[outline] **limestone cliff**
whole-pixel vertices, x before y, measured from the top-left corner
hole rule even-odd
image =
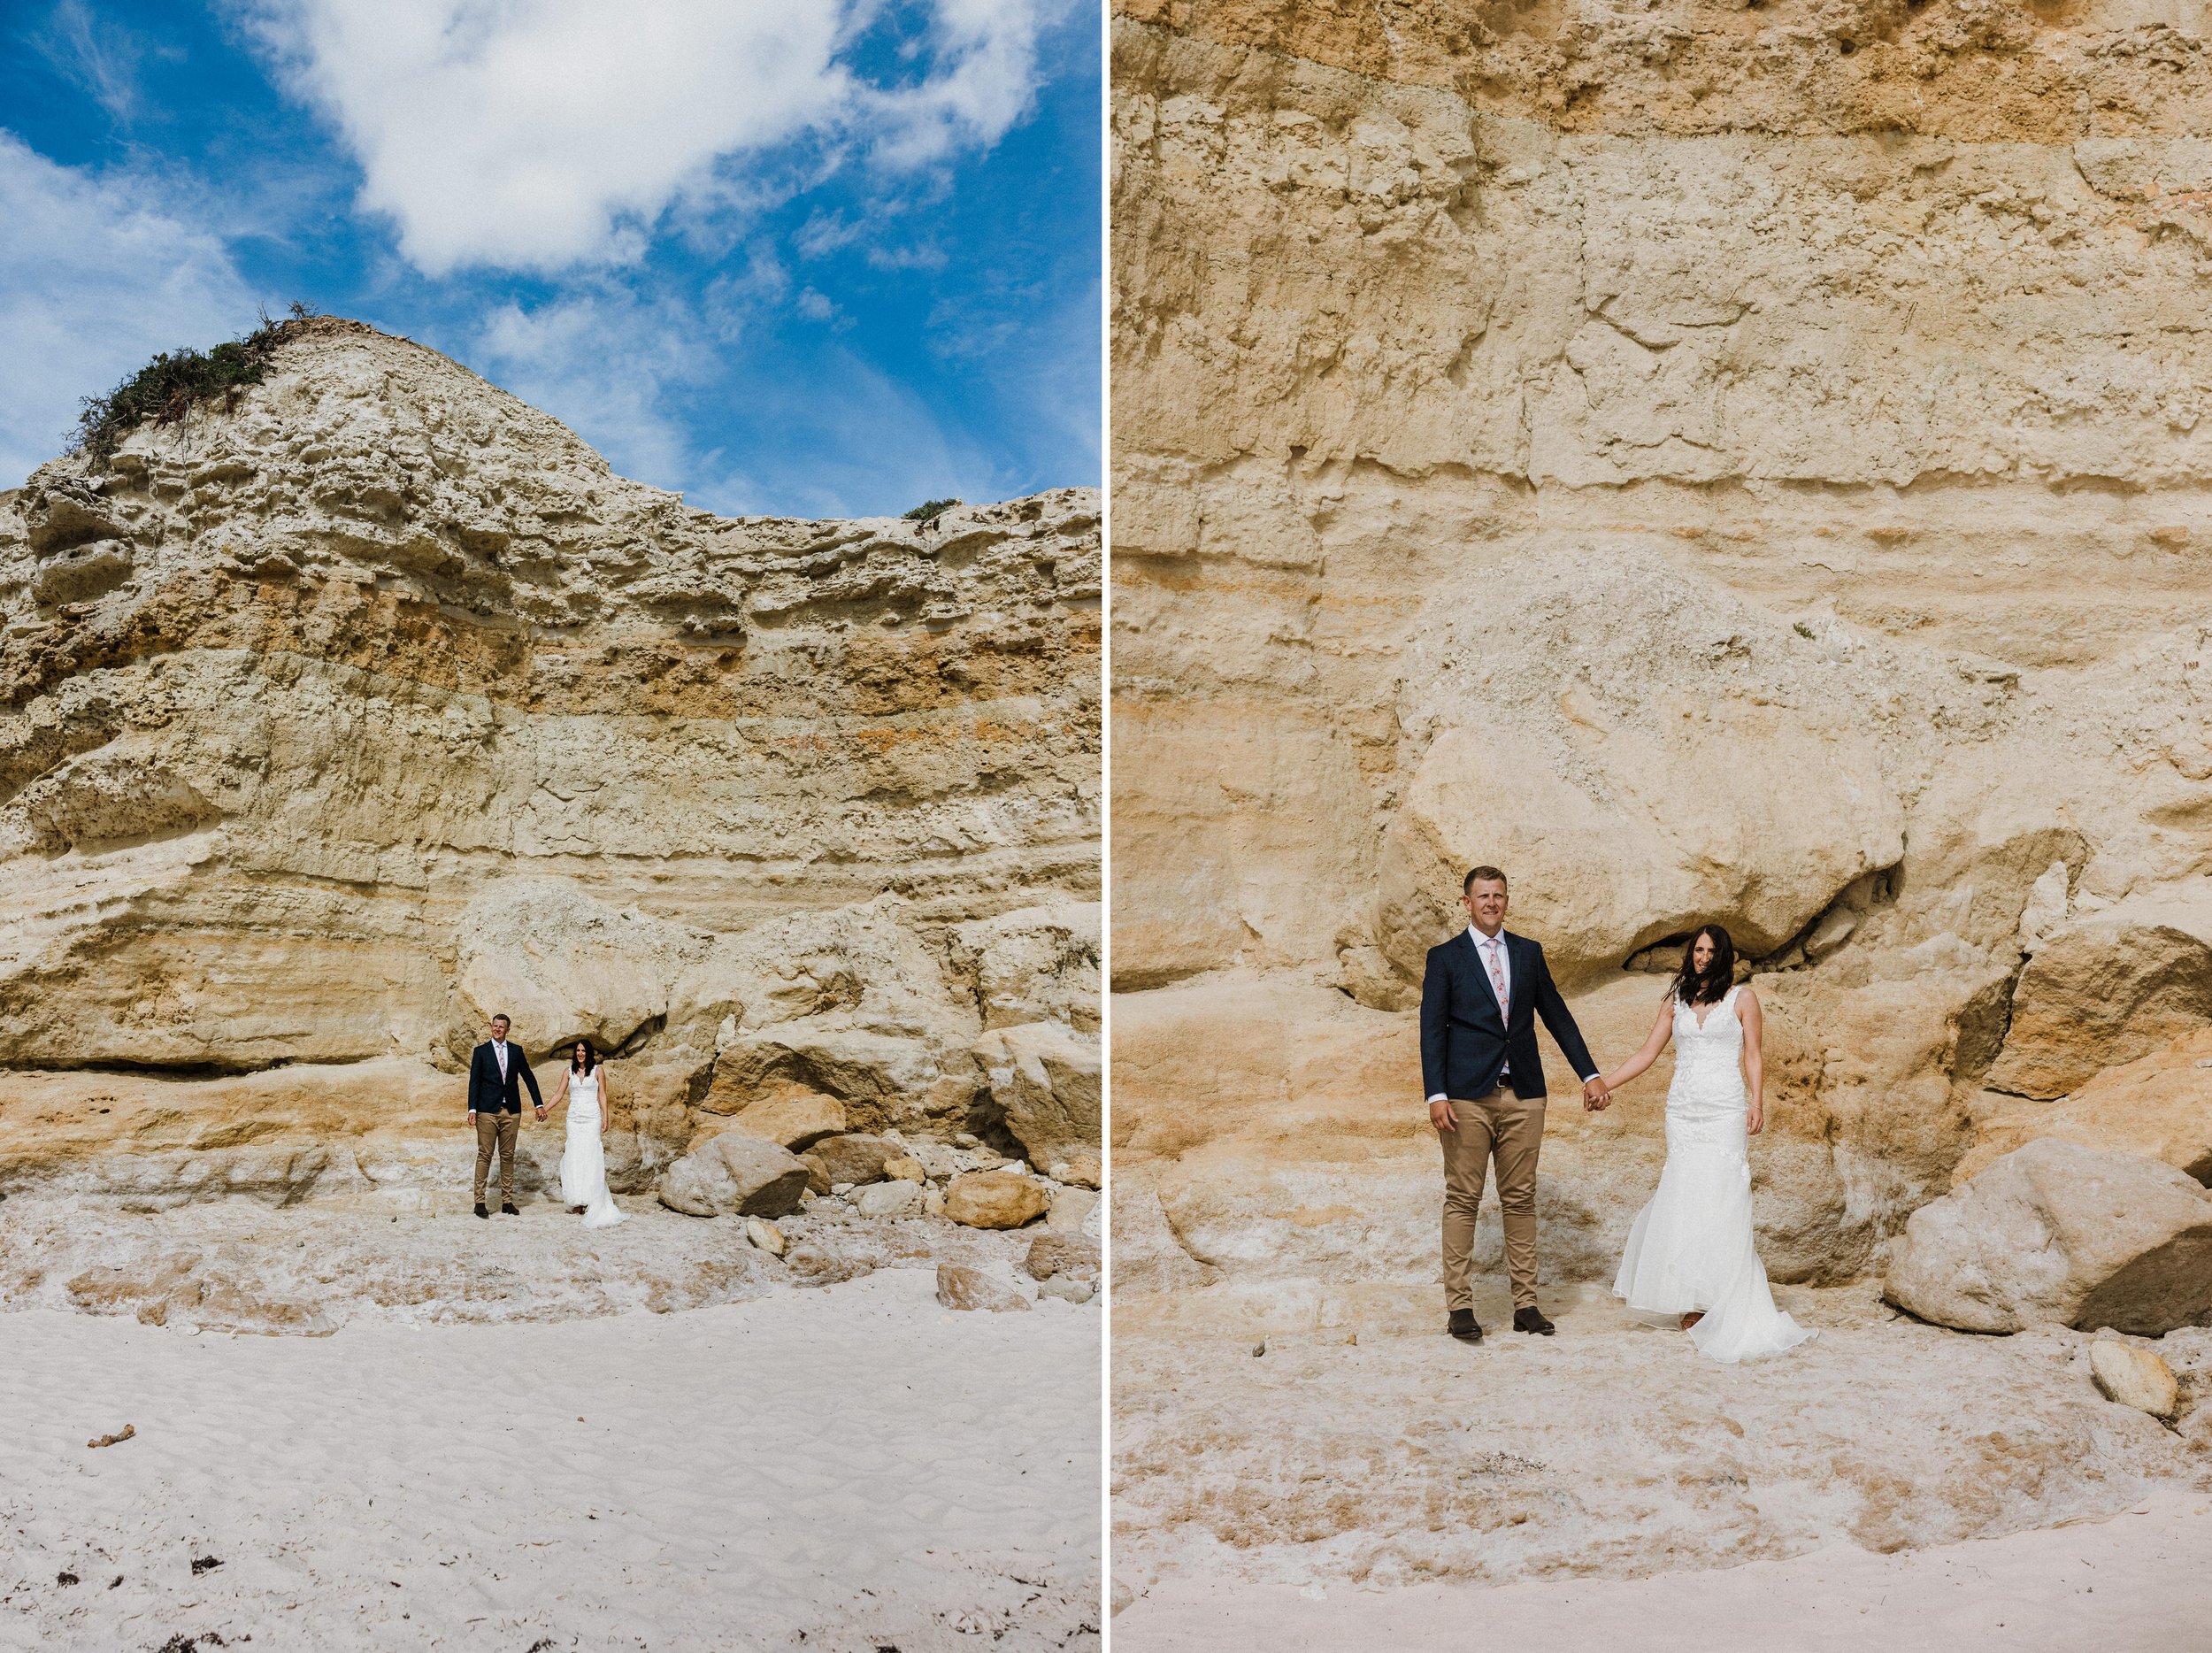
[[[1286,0],[1123,0],[1114,34],[1114,1105],[1125,1284],[1140,1292],[1218,1277],[1384,1292],[1433,1312],[1436,1150],[1423,1129],[1409,1007],[1425,948],[1453,929],[1458,874],[1479,859],[1509,870],[1515,927],[1542,940],[1602,1060],[1618,1061],[1647,1031],[1678,938],[1706,919],[1732,929],[1768,1003],[1773,1123],[1754,1154],[1765,1255],[1781,1280],[1841,1280],[1874,1268],[1907,1213],[1942,1191],[1978,1141],[2017,1144],[2052,1123],[2094,1134],[2099,1074],[2175,1049],[2212,1011],[2212,13],[2201,5],[1796,0],[1294,4]],[[1665,1063],[1601,1117],[1555,1106],[1541,1197],[1552,1278],[1605,1277],[1661,1154]],[[2163,1056],[2173,1110],[2212,1111],[2212,1075]],[[2186,1169],[2203,1134],[2179,1126],[2161,1136]]]
[[[1095,493],[1068,489],[914,521],[723,519],[618,475],[566,429],[429,350],[348,321],[288,323],[268,380],[234,400],[133,434],[109,460],[59,458],[0,502],[0,1188],[44,1182],[157,1203],[238,1189],[279,1198],[449,1174],[460,1145],[461,1064],[494,1011],[534,1055],[583,1035],[617,1054],[616,1186],[638,1187],[700,1130],[767,1093],[804,1088],[837,1099],[851,1126],[1006,1140],[1007,1030],[1049,1026],[1076,1083],[1097,1029],[1099,511]]]

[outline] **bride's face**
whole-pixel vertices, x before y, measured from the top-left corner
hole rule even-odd
[[[1700,935],[1694,944],[1693,953],[1693,967],[1701,974],[1710,968],[1717,950],[1713,940],[1708,935]]]
[[[572,1052],[573,1059],[580,1065],[587,1057],[587,1048],[580,1043],[574,1048]]]

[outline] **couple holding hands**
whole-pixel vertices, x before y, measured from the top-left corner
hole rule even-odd
[[[1609,1105],[1612,1091],[1643,1073],[1673,1042],[1677,1058],[1666,1110],[1667,1157],[1657,1189],[1632,1222],[1613,1289],[1635,1312],[1679,1325],[1706,1356],[1731,1362],[1785,1351],[1815,1334],[1777,1309],[1753,1240],[1747,1137],[1763,1128],[1761,1008],[1750,988],[1734,984],[1735,952],[1725,928],[1708,923],[1692,936],[1642,1049],[1610,1073],[1601,1073],[1550,976],[1540,945],[1503,929],[1509,893],[1503,872],[1476,866],[1462,883],[1468,928],[1428,952],[1419,1019],[1424,1086],[1445,1163],[1442,1256],[1449,1334],[1471,1344],[1484,1337],[1473,1314],[1471,1277],[1475,1226],[1486,1170],[1494,1164],[1517,1331],[1549,1335],[1556,1329],[1536,1304],[1536,1178],[1547,1097],[1533,1025],[1540,1016],[1585,1082],[1583,1105],[1594,1112]]]
[[[466,1108],[477,1141],[473,1190],[475,1217],[488,1219],[487,1186],[495,1155],[499,1163],[503,1214],[519,1215],[515,1201],[515,1162],[519,1134],[522,1088],[527,1088],[536,1119],[545,1121],[550,1111],[523,1050],[509,1041],[510,1018],[501,1013],[491,1018],[488,1038],[472,1051]],[[609,1226],[629,1219],[614,1203],[607,1183],[603,1143],[611,1097],[605,1068],[588,1040],[575,1041],[554,1105],[567,1104],[566,1135],[559,1172],[564,1202],[588,1228]]]

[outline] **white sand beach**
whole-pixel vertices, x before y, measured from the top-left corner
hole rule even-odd
[[[0,1318],[0,1646],[64,1650],[171,1648],[612,1649],[1059,1648],[1098,1645],[1098,1313],[1048,1299],[1025,1314],[954,1313],[939,1307],[930,1269],[907,1267],[681,1313],[624,1313],[556,1322],[434,1326],[358,1319],[322,1336],[235,1335],[39,1308]],[[87,1442],[128,1426],[134,1438],[96,1450]]]
[[[1245,1584],[1218,1578],[1165,1580],[1114,1618],[1115,1645],[1125,1653],[1220,1653],[1245,1648],[1304,1653],[1389,1647],[1395,1653],[1483,1653],[1486,1649],[1611,1648],[1648,1653],[1838,1652],[1878,1647],[1889,1653],[2052,1653],[2092,1647],[2116,1653],[2203,1647],[2212,1616],[2212,1497],[2166,1492],[2108,1520],[1886,1556],[1845,1545],[1789,1559],[1628,1580],[1586,1580],[1499,1586],[1430,1585],[1385,1591]]]

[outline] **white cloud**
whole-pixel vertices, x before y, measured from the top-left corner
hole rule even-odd
[[[624,290],[574,293],[529,311],[511,302],[490,312],[469,353],[472,365],[511,393],[563,420],[601,453],[619,473],[672,489],[684,486],[690,452],[684,429],[662,406],[665,388],[687,382],[713,365],[709,351],[685,344],[698,338],[699,327],[673,303],[650,303]]]
[[[141,99],[136,70],[142,50],[135,36],[111,19],[96,22],[84,0],[57,0],[42,28],[30,35],[31,42],[61,73],[97,102],[115,120],[127,126],[135,117]]]
[[[431,275],[475,265],[543,271],[633,258],[664,211],[688,197],[741,198],[746,191],[716,172],[733,157],[763,157],[805,139],[852,146],[897,169],[925,165],[964,144],[991,143],[1022,113],[1033,89],[1038,7],[1053,0],[937,0],[900,10],[872,0],[235,0],[278,57],[293,89],[326,112],[364,169],[363,206],[393,218],[405,258]],[[887,29],[903,29],[922,68],[893,84],[872,82],[851,65]]]
[[[760,312],[790,301],[783,272],[770,260],[757,260],[699,306],[674,297],[650,297],[614,277],[528,309],[511,303],[492,311],[454,353],[511,393],[561,419],[602,453],[618,473],[686,494],[690,503],[728,514],[753,512],[838,517],[894,511],[949,491],[972,500],[997,499],[1009,490],[1004,469],[972,438],[943,423],[923,396],[852,354],[832,347],[811,358],[804,376],[743,362]],[[701,444],[683,404],[702,396],[711,404],[743,382],[743,452]],[[811,313],[803,289],[795,306]]]
[[[219,238],[175,214],[173,190],[133,173],[99,173],[58,165],[0,129],[0,487],[12,487],[66,445],[81,397],[104,391],[159,350],[186,345],[204,348],[244,331],[254,320],[255,299]]]

